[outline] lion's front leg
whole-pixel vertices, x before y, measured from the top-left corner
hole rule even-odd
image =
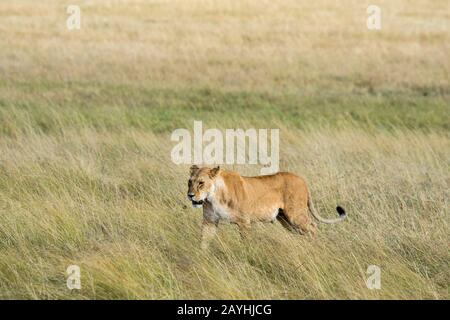
[[[208,247],[210,242],[214,237],[216,233],[218,223],[216,222],[212,222],[205,220],[203,220],[202,227],[201,248],[202,250],[206,250]]]
[[[248,238],[249,230],[250,232],[251,224],[250,219],[243,217],[236,219],[236,224],[237,224],[239,228],[239,232],[242,240],[244,240]]]

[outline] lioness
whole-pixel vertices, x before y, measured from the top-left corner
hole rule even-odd
[[[243,236],[254,221],[273,222],[278,219],[284,227],[290,230],[296,230],[302,233],[316,234],[316,225],[308,211],[319,221],[326,223],[334,223],[342,221],[346,218],[345,210],[339,205],[336,209],[340,218],[332,219],[324,219],[315,211],[305,181],[301,178],[291,173],[281,172],[271,175],[252,177],[244,177],[234,172],[221,170],[220,167],[211,168],[207,167],[200,168],[195,165],[190,168],[190,177],[188,183],[188,197],[195,208],[203,207],[203,218],[201,247],[205,249],[215,233],[220,220],[225,220],[238,225]]]

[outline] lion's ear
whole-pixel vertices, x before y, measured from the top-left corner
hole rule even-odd
[[[220,166],[217,166],[217,167],[210,169],[209,175],[212,179],[213,178],[218,174],[220,170]]]
[[[190,168],[190,174],[191,176],[196,173],[199,169],[200,168],[196,165],[192,165]]]

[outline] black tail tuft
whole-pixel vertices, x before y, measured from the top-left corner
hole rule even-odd
[[[345,211],[341,206],[337,206],[336,209],[336,210],[338,213],[340,217],[344,217],[346,216],[346,212]]]

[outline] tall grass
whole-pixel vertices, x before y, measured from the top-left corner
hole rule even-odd
[[[449,95],[449,23],[445,1],[378,1],[383,13],[382,31],[370,33],[365,25],[367,3],[359,1],[227,1],[81,1],[82,30],[68,31],[65,27],[66,5],[63,1],[1,1],[0,6],[0,224],[0,298],[51,299],[285,298],[312,299],[449,299],[449,221],[450,178]],[[188,166],[176,166],[170,159],[172,129],[183,127],[192,128],[193,120],[204,120],[204,127],[231,128],[280,128],[280,169],[305,176],[321,215],[332,218],[336,204],[346,207],[349,220],[337,225],[321,225],[316,239],[289,233],[278,224],[254,225],[247,241],[242,241],[235,227],[224,223],[208,252],[199,250],[201,211],[192,209],[186,199]],[[65,269],[73,263],[81,268],[81,291],[67,289]],[[368,265],[381,267],[381,290],[369,290],[366,285]],[[239,165],[224,167],[248,175],[258,175],[259,166]]]
[[[0,268],[2,297],[41,298],[448,298],[448,266],[448,176],[449,140],[437,134],[427,134],[408,131],[372,134],[357,129],[339,130],[317,128],[311,131],[282,130],[282,168],[307,177],[319,210],[326,216],[334,216],[334,206],[341,203],[349,212],[349,221],[333,226],[321,225],[319,236],[314,240],[286,232],[280,225],[255,225],[248,241],[242,242],[233,226],[224,224],[209,252],[201,252],[199,245],[201,211],[190,208],[185,200],[187,168],[175,166],[170,160],[170,145],[163,143],[168,137],[132,130],[118,133],[64,130],[60,136],[37,135],[17,138],[3,138],[1,142],[1,257]],[[65,286],[65,268],[71,264],[80,265],[82,272],[82,291],[71,293]],[[382,271],[382,290],[372,291],[365,286],[366,270],[369,265],[379,265]],[[255,167],[239,168],[243,174],[257,174]]]

